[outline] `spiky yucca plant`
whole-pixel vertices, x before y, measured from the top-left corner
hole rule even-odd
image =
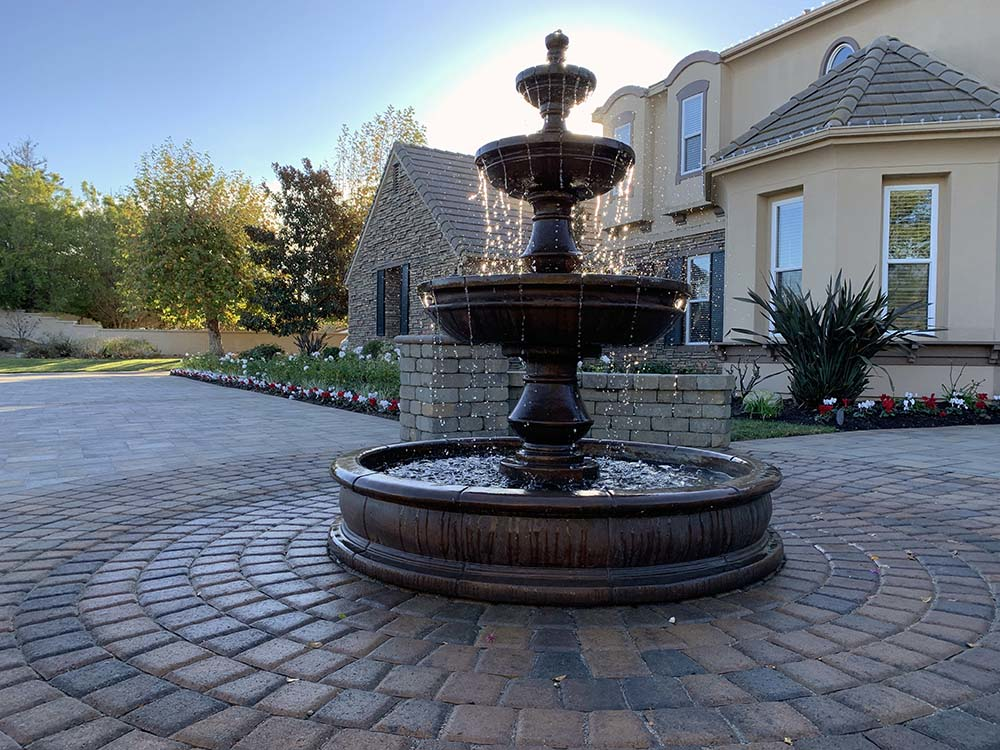
[[[739,342],[766,345],[785,366],[789,374],[789,390],[794,401],[801,407],[814,408],[825,398],[856,400],[867,387],[876,354],[892,346],[902,347],[913,344],[912,336],[926,336],[930,332],[910,332],[896,329],[908,313],[923,305],[915,303],[898,308],[890,308],[887,295],[879,289],[873,296],[874,270],[856,293],[850,281],[843,281],[841,272],[828,283],[824,302],[817,307],[809,292],[803,293],[799,288],[779,287],[770,280],[766,298],[749,289],[747,298],[738,298],[760,308],[771,327],[771,333],[763,334],[747,329],[732,329],[743,336]]]

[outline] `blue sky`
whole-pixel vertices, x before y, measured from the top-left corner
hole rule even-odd
[[[569,60],[594,69],[600,89],[574,120],[576,129],[587,129],[590,111],[617,87],[626,83],[650,84],[665,76],[672,64],[689,52],[703,48],[720,49],[797,14],[816,0],[629,1],[613,3],[509,0],[496,1],[351,2],[224,0],[100,1],[0,0],[5,29],[0,59],[6,87],[0,107],[0,146],[29,136],[72,188],[87,179],[103,191],[118,191],[130,181],[139,155],[167,138],[190,140],[224,169],[239,169],[256,179],[271,178],[270,162],[292,163],[306,156],[320,163],[330,159],[342,122],[355,127],[388,104],[416,107],[418,117],[428,125],[431,146],[469,152],[487,140],[534,128],[535,115],[513,90],[513,77],[520,69],[544,60],[543,35],[559,26],[571,37]]]

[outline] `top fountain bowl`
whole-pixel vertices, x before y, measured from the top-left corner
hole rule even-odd
[[[475,160],[477,165],[494,187],[513,197],[531,201],[534,196],[556,193],[569,196],[578,201],[588,200],[611,190],[614,185],[624,179],[628,170],[635,162],[635,154],[630,146],[616,139],[563,132],[544,132],[510,137],[486,144],[477,151]]]
[[[589,69],[574,65],[550,63],[531,67],[522,71],[516,78],[516,88],[532,106],[542,109],[549,105],[558,107],[564,117],[572,107],[584,101],[596,87],[596,76]]]
[[[685,310],[690,291],[686,283],[665,278],[606,274],[529,273],[522,274],[444,277],[423,283],[418,288],[422,304],[444,332],[460,342],[499,344],[512,351],[565,349],[572,356],[589,356],[594,346],[640,346],[662,336]]]

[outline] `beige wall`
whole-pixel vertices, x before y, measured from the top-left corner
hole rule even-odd
[[[879,36],[891,35],[917,47],[961,70],[990,83],[1000,84],[1000,56],[997,52],[997,30],[1000,26],[1000,2],[992,0],[852,0],[831,3],[830,7],[806,15],[775,33],[761,35],[757,41],[738,45],[721,53],[725,69],[723,114],[721,138],[724,145],[742,133],[820,76],[823,57],[833,41],[841,37],[851,37],[863,47]]]
[[[803,285],[820,293],[829,279],[843,269],[846,276],[859,284],[874,269],[881,284],[883,213],[883,186],[895,182],[932,182],[939,185],[939,200],[936,325],[948,329],[938,334],[939,340],[957,342],[1000,340],[1000,252],[1000,191],[1000,135],[972,129],[935,140],[898,135],[891,141],[829,141],[812,149],[716,173],[716,181],[727,209],[726,327],[765,329],[751,305],[735,300],[748,287],[763,293],[771,262],[770,202],[798,192],[803,195]]]
[[[157,348],[161,354],[169,356],[181,356],[209,351],[207,330],[117,329],[105,329],[98,324],[80,324],[65,317],[31,314],[38,324],[29,338],[33,341],[43,342],[53,337],[62,337],[77,341],[102,340],[125,338],[145,340]],[[228,352],[238,352],[260,344],[273,343],[282,347],[285,351],[294,352],[297,348],[292,337],[278,337],[265,333],[242,331],[222,331],[222,347]],[[0,310],[0,336],[10,337],[9,312]],[[342,333],[330,333],[326,345],[338,346],[346,336]]]

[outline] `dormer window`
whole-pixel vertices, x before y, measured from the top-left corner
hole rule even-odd
[[[827,54],[823,70],[824,73],[828,73],[842,66],[857,50],[857,45],[849,41],[839,41],[833,45]]]

